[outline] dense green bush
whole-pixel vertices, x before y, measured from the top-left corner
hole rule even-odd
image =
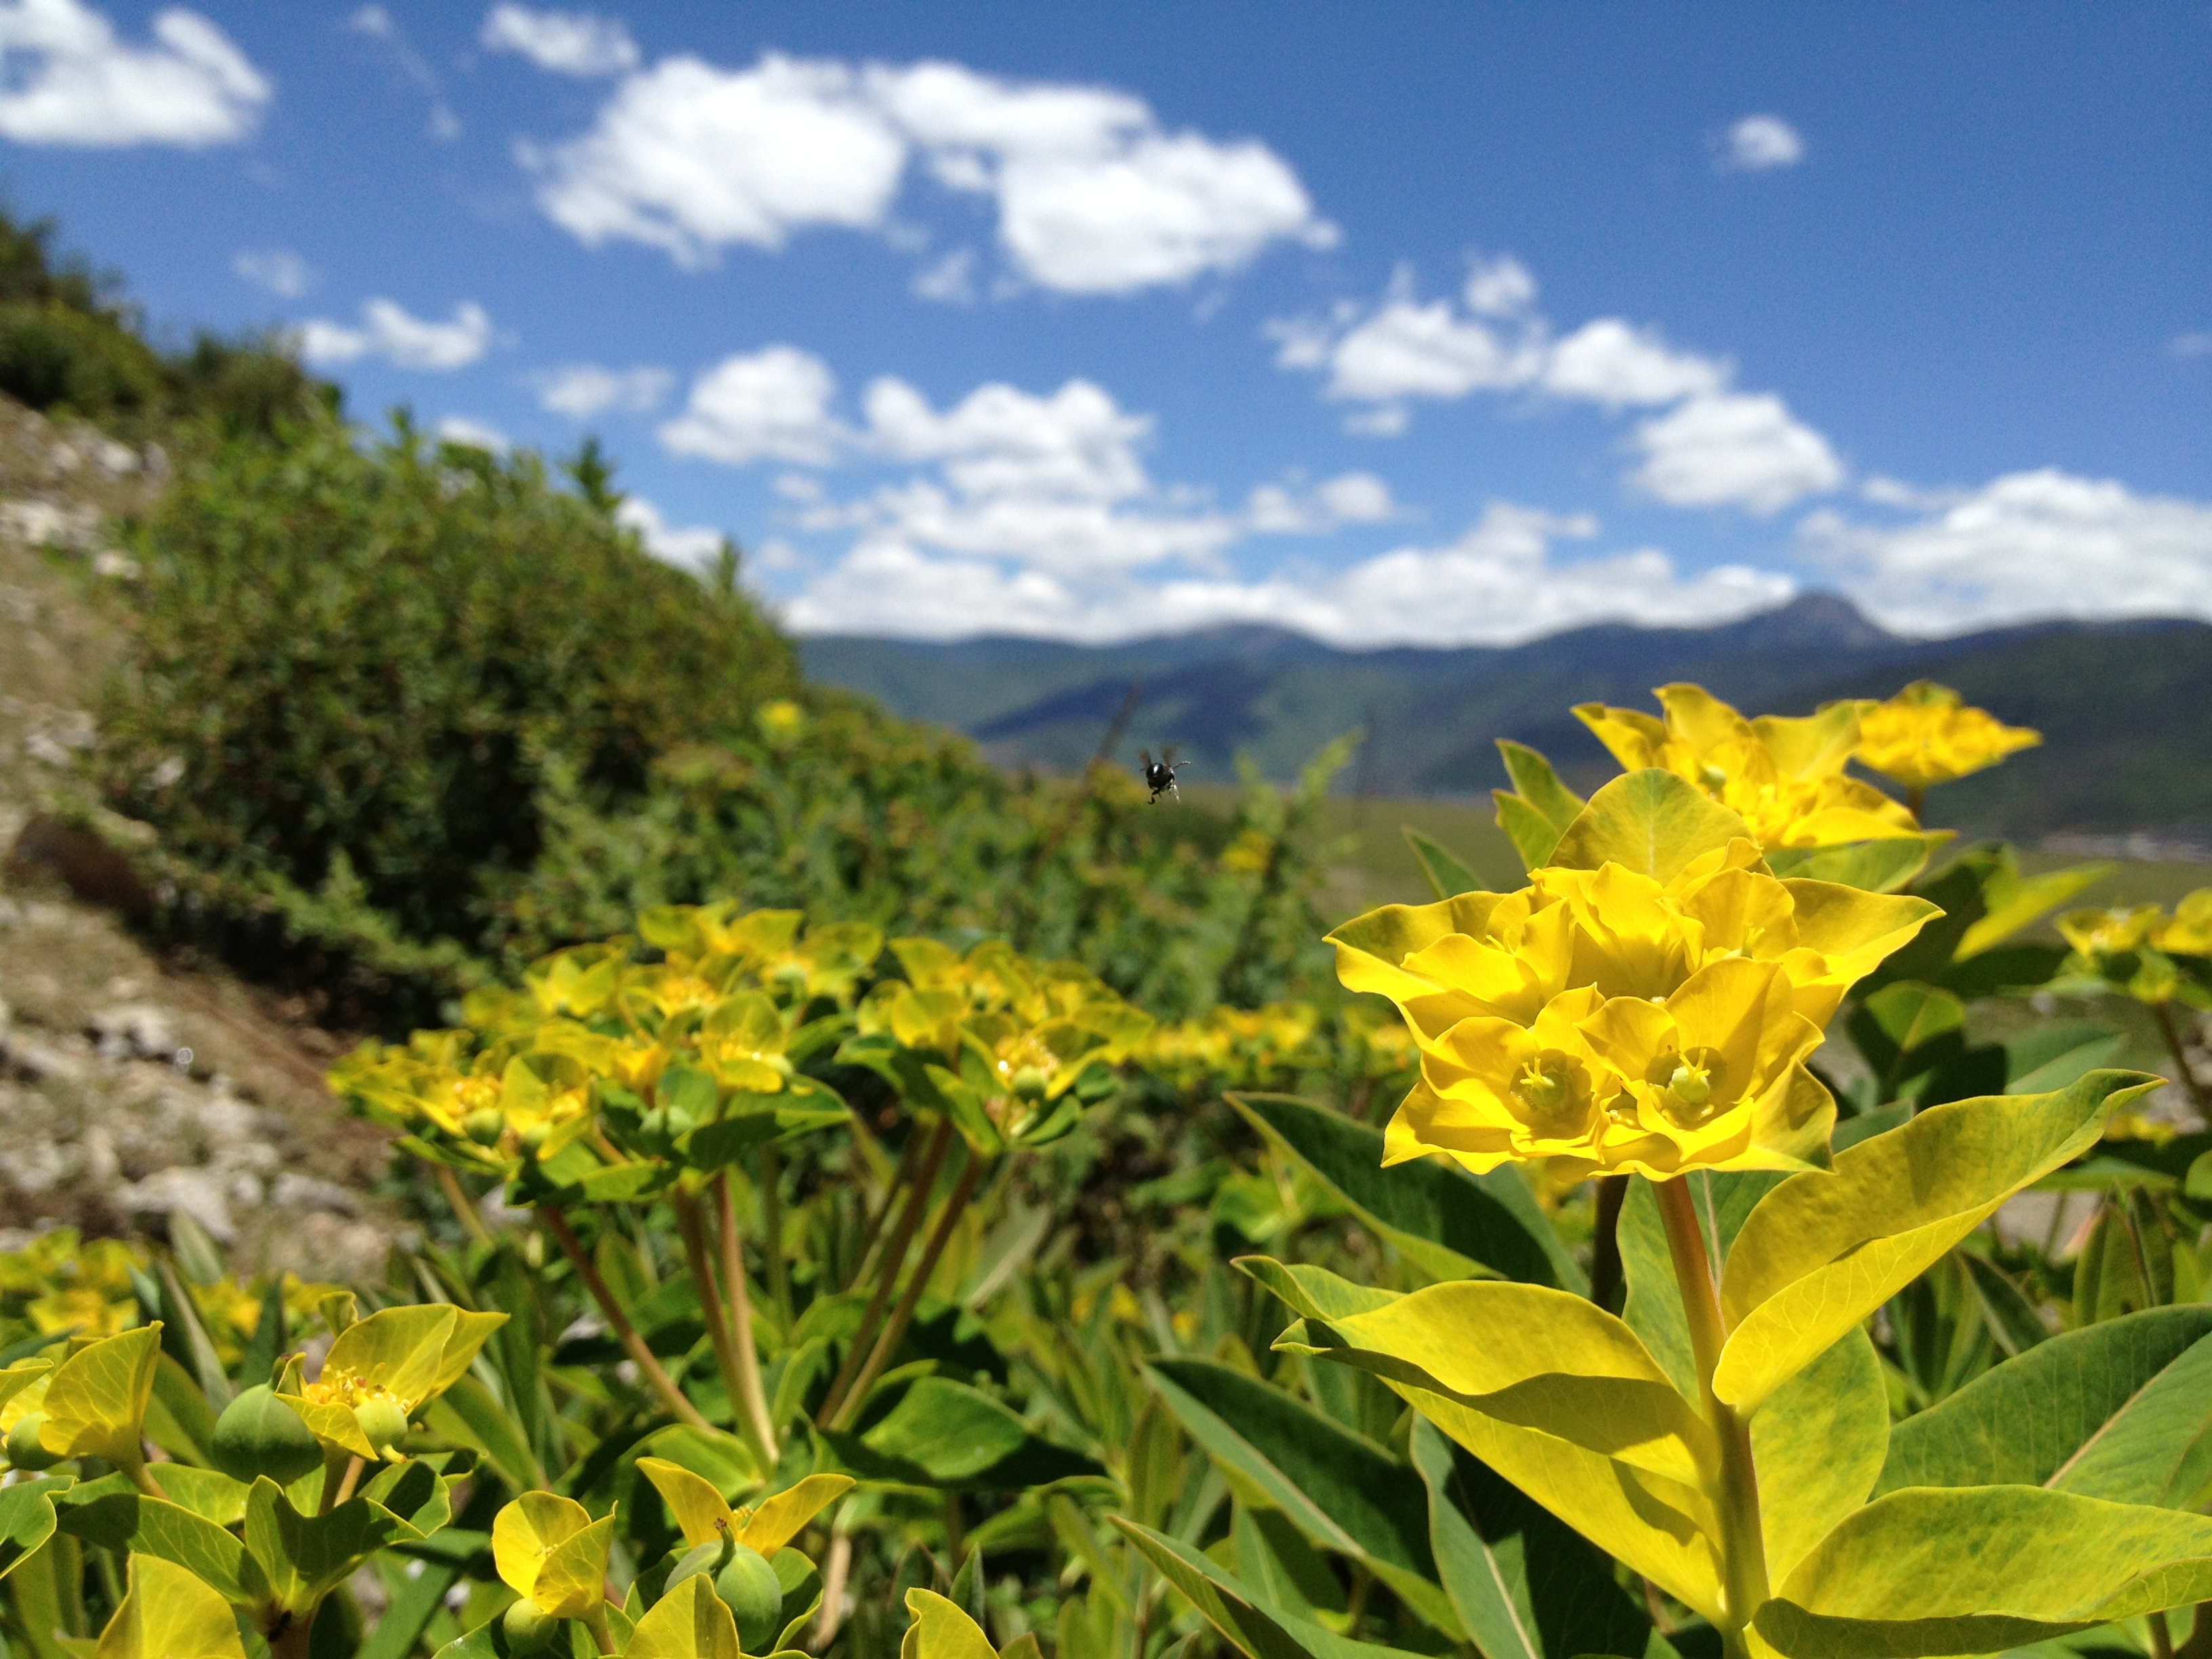
[[[230,894],[325,895],[379,912],[397,939],[477,940],[489,890],[538,859],[545,827],[539,792],[557,771],[572,799],[609,811],[645,791],[659,759],[678,746],[728,737],[749,726],[755,705],[797,684],[791,650],[734,588],[717,592],[653,558],[603,507],[556,488],[538,459],[427,442],[402,421],[388,441],[367,446],[343,423],[299,422],[280,445],[234,438],[185,457],[174,483],[130,538],[145,573],[136,591],[131,653],[106,698],[101,782],[114,806],[159,827],[168,854],[222,878]]]
[[[119,278],[94,271],[81,257],[54,252],[55,222],[50,219],[24,224],[0,211],[0,392],[36,410],[69,414],[137,436],[185,437],[203,425],[222,434],[271,436],[284,420],[337,411],[338,389],[306,372],[286,340],[271,333],[230,339],[201,331],[187,349],[164,352],[145,338],[138,311],[122,297]]]

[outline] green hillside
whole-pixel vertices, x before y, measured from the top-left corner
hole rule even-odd
[[[1073,769],[1090,755],[1133,684],[1145,697],[1121,752],[1177,744],[1198,776],[1228,778],[1240,753],[1282,778],[1328,738],[1359,727],[1370,739],[1339,789],[1382,797],[1480,796],[1504,781],[1493,743],[1507,736],[1550,753],[1571,781],[1592,787],[1613,764],[1567,710],[1585,700],[1648,706],[1651,687],[1694,679],[1750,711],[1803,713],[1838,696],[1886,696],[1915,678],[1942,678],[2009,721],[2044,731],[2045,745],[1946,793],[1945,814],[1975,831],[2027,838],[2149,831],[2166,840],[2212,840],[2212,774],[2198,755],[2212,708],[2212,626],[2180,621],[2046,624],[1929,641],[1887,635],[1834,597],[1811,596],[1762,617],[1708,630],[1591,628],[1508,649],[1340,651],[1275,630],[1236,629],[1102,648],[999,639],[946,645],[854,639],[816,639],[802,646],[809,674],[878,696],[898,712],[969,732],[1001,763]]]

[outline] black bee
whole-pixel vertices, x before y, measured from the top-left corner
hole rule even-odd
[[[1162,757],[1156,763],[1148,750],[1139,750],[1142,761],[1141,775],[1151,793],[1149,804],[1155,803],[1164,794],[1172,795],[1179,801],[1180,798],[1176,781],[1177,773],[1188,766],[1188,763],[1176,763],[1175,745],[1170,745],[1163,750]]]

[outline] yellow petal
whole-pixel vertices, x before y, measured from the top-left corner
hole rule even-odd
[[[718,1524],[729,1527],[734,1534],[738,1524],[731,1507],[714,1485],[699,1475],[668,1460],[651,1456],[638,1458],[637,1466],[658,1491],[688,1545],[694,1547],[718,1537]]]

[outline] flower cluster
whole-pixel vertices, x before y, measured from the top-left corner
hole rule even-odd
[[[1596,870],[1539,868],[1518,893],[1469,892],[1431,906],[1384,906],[1332,933],[1343,983],[1395,1001],[1419,1050],[1422,1074],[1389,1127],[1386,1157],[1394,1163],[1440,1151],[1480,1173],[1511,1160],[1547,1160],[1557,1174],[1802,1168],[1823,1149],[1835,1115],[1832,1099],[1804,1065],[1846,990],[1938,913],[1928,902],[1814,881],[1776,879],[1747,838],[1698,856],[1667,882],[1609,863]]]
[[[1916,834],[1920,827],[1914,814],[1871,785],[1845,775],[1844,769],[1862,742],[1861,717],[1877,705],[1863,702],[1838,702],[1804,719],[1765,715],[1749,720],[1698,686],[1676,684],[1657,690],[1664,717],[1591,702],[1573,709],[1628,771],[1656,768],[1680,776],[1741,817],[1760,848],[1813,848]]]
[[[104,1338],[138,1324],[140,1310],[131,1279],[132,1270],[146,1268],[150,1259],[144,1247],[110,1238],[82,1242],[76,1229],[61,1226],[36,1236],[21,1251],[0,1253],[0,1346],[13,1347],[35,1336]]]
[[[1136,1055],[1144,1070],[1186,1097],[1291,1087],[1302,1077],[1327,1073],[1354,1083],[1402,1080],[1419,1066],[1411,1035],[1401,1022],[1378,1010],[1354,1005],[1327,1016],[1311,1004],[1285,1002],[1245,1011],[1218,1006],[1202,1016],[1157,1029]]]
[[[936,940],[902,938],[890,943],[906,979],[879,984],[857,1009],[858,1036],[840,1050],[840,1057],[873,1066],[918,1103],[950,1114],[972,1143],[986,1150],[1048,1139],[1071,1127],[1082,1109],[1078,1097],[1105,1085],[1114,1067],[1131,1058],[1151,1031],[1152,1022],[1077,963],[1031,961],[1000,941],[983,941],[963,956]]]
[[[2212,1007],[2212,887],[2185,896],[2170,916],[2155,903],[2130,908],[2084,908],[2069,912],[2058,920],[2058,929],[2073,952],[2067,967],[2147,1004],[2162,1006],[2178,1000],[2196,1007]]]
[[[1865,766],[1916,792],[1977,772],[2042,740],[2039,733],[2030,729],[2004,726],[1986,710],[1966,705],[1956,690],[1924,679],[1910,684],[1887,701],[1874,705],[1857,704],[1859,736],[1855,756]]]
[[[797,1062],[842,1029],[837,1015],[882,951],[881,932],[861,924],[830,924],[803,933],[798,911],[741,911],[726,904],[649,909],[639,918],[639,934],[556,952],[530,967],[520,988],[490,988],[471,994],[464,1005],[466,1029],[416,1033],[404,1048],[368,1043],[333,1068],[333,1087],[372,1115],[399,1125],[450,1161],[504,1170],[525,1155],[547,1160],[593,1132],[598,1109],[615,1101],[632,1109],[644,1151],[663,1153],[702,1118],[738,1099],[775,1106],[817,1101],[827,1092],[797,1073]],[[702,1079],[706,1099],[692,1089],[680,1103],[654,1103],[664,1085],[689,1076]],[[661,960],[638,961],[641,942]]]

